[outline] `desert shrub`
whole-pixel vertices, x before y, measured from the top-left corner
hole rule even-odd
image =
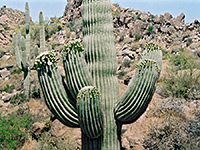
[[[135,35],[135,41],[139,41],[141,39],[141,35],[137,35],[139,34]]]
[[[67,27],[71,30],[69,31],[75,31],[76,30],[75,21],[71,21],[68,25],[67,23]]]
[[[112,16],[114,16],[118,14],[120,14],[120,7],[118,3],[114,3],[113,5],[117,8],[116,11],[112,11]]]
[[[31,97],[34,98],[40,98],[40,89],[38,87],[34,86],[32,90],[32,92]]]
[[[4,150],[9,150],[16,149],[22,147],[25,142],[26,138],[27,140],[27,135],[26,133],[30,128],[31,127],[33,122],[32,117],[32,115],[28,113],[22,113],[22,111],[19,111],[3,116],[0,115],[0,149]]]
[[[123,79],[123,77],[127,74],[126,70],[125,72],[123,68],[119,73],[118,71],[117,77],[118,75],[118,79]]]
[[[142,19],[140,18],[141,16],[141,14],[138,14],[136,18],[138,19]]]
[[[12,92],[15,88],[15,86],[13,84],[9,85],[11,84],[6,84],[5,88],[4,86],[3,89],[0,90],[1,92],[5,91],[7,93],[12,93]]]
[[[126,68],[130,67],[132,63],[132,60],[130,59],[124,59],[122,62],[122,66]]]
[[[12,97],[11,98],[10,103],[14,105],[18,105],[23,104],[29,101],[29,99],[26,99],[25,95],[21,93],[22,94],[17,94]]]
[[[22,72],[22,69],[18,68],[16,70],[15,68],[12,72],[12,74],[16,74],[14,73],[18,74]]]
[[[188,120],[182,111],[181,106],[178,106],[176,102],[177,99],[171,100],[167,99],[161,103],[162,107],[161,109],[160,107],[160,111],[155,110],[156,114],[162,119],[161,123],[157,124],[153,123],[151,124],[150,131],[144,139],[143,145],[145,149],[150,150],[196,150],[200,148],[200,137],[199,139],[200,131],[199,123],[200,121],[200,113],[196,114],[193,114],[196,116],[194,120]],[[180,99],[179,104],[181,101]],[[179,111],[175,110],[178,109]]]
[[[3,26],[4,30],[8,30],[8,25],[7,24],[3,24]]]
[[[3,55],[4,57],[5,51],[2,49],[0,49],[0,59]]]
[[[190,55],[182,49],[181,48],[177,55],[173,54],[172,53],[169,57],[169,60],[170,64],[166,71],[167,71],[167,74],[161,79],[162,87],[162,91],[163,95],[168,96],[172,95],[172,96],[176,97],[185,98],[195,98],[195,93],[199,93],[198,92],[200,88],[200,80],[199,63],[195,56]]]
[[[183,145],[184,144],[189,143],[189,138],[188,138],[183,126],[181,122],[176,119],[178,118],[167,117],[159,124],[152,124],[151,126],[151,130],[147,135],[147,136],[144,140],[144,141],[143,145],[145,149],[150,150],[180,150],[184,148]]]
[[[188,143],[186,143],[183,145],[185,149],[193,150],[197,150],[200,149],[200,128],[199,124],[200,120],[200,112],[195,116],[197,117],[193,120],[191,120],[183,127],[187,130],[186,131],[190,138],[190,142]]]
[[[184,144],[189,142],[189,138],[186,131],[184,127],[187,121],[185,114],[183,112],[183,107],[184,99],[176,98],[174,98],[170,97],[172,98],[167,98],[162,101],[158,105],[153,111],[151,115],[158,118],[161,118],[159,123],[152,123],[150,126],[150,130],[146,137],[144,139],[143,145],[145,149],[150,150],[180,150],[184,148],[183,145]]]
[[[153,26],[150,26],[147,30],[148,32],[152,32],[153,30]]]
[[[186,45],[189,46],[192,42],[192,38],[188,38]]]

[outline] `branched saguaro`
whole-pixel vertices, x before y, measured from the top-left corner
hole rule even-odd
[[[30,25],[29,8],[28,3],[26,3],[25,6],[25,30],[26,36],[25,38],[22,36],[20,31],[16,32],[18,33],[13,33],[13,39],[15,52],[16,58],[16,63],[19,68],[24,72],[24,84],[23,82],[24,89],[24,93],[27,99],[28,97],[29,99],[30,89],[30,54]]]
[[[30,33],[30,23],[29,8],[28,4],[26,1],[25,8],[25,34],[26,32],[25,38],[22,36],[20,31],[14,32],[13,35],[13,39],[14,47],[16,58],[16,63],[19,68],[24,72],[24,81],[23,85],[24,89],[24,93],[27,99],[30,95],[30,77],[31,63],[30,59],[31,55],[30,50],[31,50]],[[34,46],[34,55],[36,58],[39,54],[39,52],[44,52],[45,50],[45,33],[43,15],[41,11],[39,14],[39,22],[40,40],[40,48],[39,50],[37,45]],[[50,49],[51,51],[51,48]]]
[[[38,76],[45,100],[48,107],[55,116],[64,124],[71,127],[80,127],[82,132],[82,150],[120,150],[121,144],[121,129],[123,124],[133,123],[135,121],[144,113],[148,105],[151,100],[155,90],[156,84],[160,74],[162,59],[162,53],[160,47],[152,43],[146,44],[145,49],[137,66],[136,71],[123,95],[119,98],[119,87],[116,73],[117,67],[116,53],[113,36],[113,31],[111,9],[111,4],[109,0],[83,0],[82,6],[83,24],[83,48],[80,42],[72,42],[65,46],[63,52],[63,61],[66,77],[66,84],[64,84],[57,66],[57,60],[55,56],[52,52],[45,52],[39,55],[35,61],[35,67],[38,71]]]

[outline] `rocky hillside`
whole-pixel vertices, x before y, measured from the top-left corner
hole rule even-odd
[[[168,11],[164,15],[156,16],[150,13],[146,13],[128,8],[124,8],[116,4],[112,4],[112,10],[115,42],[117,50],[118,68],[117,72],[120,85],[120,94],[125,90],[134,71],[135,66],[147,42],[154,42],[160,45],[163,49],[163,66],[161,74],[161,78],[158,84],[156,92],[150,105],[144,115],[133,124],[123,126],[123,130],[122,145],[124,150],[165,149],[175,150],[176,149],[192,149],[200,147],[199,143],[200,101],[200,87],[194,83],[200,83],[199,79],[195,80],[196,76],[187,74],[191,79],[179,74],[195,70],[194,75],[200,73],[200,65],[195,68],[185,66],[184,70],[180,70],[175,74],[171,73],[167,78],[163,78],[171,71],[173,67],[177,68],[181,65],[189,64],[192,62],[193,66],[200,63],[200,22],[197,20],[191,23],[185,23],[185,16],[182,12],[178,17],[173,17]],[[22,121],[27,120],[27,114],[32,115],[32,121],[29,121],[30,127],[27,129],[21,124],[12,118],[16,122],[16,127],[12,124],[20,133],[21,139],[17,138],[17,141],[21,141],[17,145],[17,149],[30,150],[57,149],[61,150],[65,149],[69,150],[80,149],[81,145],[81,137],[80,130],[69,128],[60,123],[49,111],[45,105],[43,97],[39,91],[39,87],[35,70],[31,70],[31,100],[24,99],[22,86],[23,80],[23,72],[16,67],[15,58],[13,53],[2,53],[0,60],[0,111],[2,116],[13,113],[19,117],[24,117]],[[77,39],[82,39],[82,29],[81,6],[82,0],[68,0],[65,10],[61,18],[51,18],[50,23],[46,28],[47,33],[55,28],[54,32],[46,36],[47,44],[52,46],[54,50],[59,52],[67,42]],[[12,47],[12,31],[19,25],[23,25],[24,21],[24,14],[23,12],[2,6],[0,10],[0,49],[6,52],[8,47]],[[180,89],[180,92],[186,92],[187,96],[179,97],[179,94],[169,92],[172,85],[176,85],[175,89]],[[181,86],[186,86],[187,89],[182,90]],[[36,24],[31,27],[36,31]],[[165,84],[164,80],[168,80],[169,84]],[[191,87],[185,85],[184,82],[188,85],[192,84]],[[5,126],[6,131],[10,129]],[[171,87],[167,89],[170,83]],[[2,130],[0,130],[0,138]],[[172,81],[166,79],[171,79]]]
[[[18,10],[14,10],[10,8],[6,8],[6,5],[3,5],[0,9],[0,49],[4,49],[8,47],[8,46],[12,41],[12,30],[16,29],[17,26],[24,24],[24,16],[25,16],[24,12]]]
[[[165,49],[173,52],[180,48],[180,47],[185,48],[198,52],[200,45],[200,22],[197,20],[191,23],[185,23],[185,15],[182,13],[175,18],[169,13],[167,11],[164,15],[156,16],[150,13],[151,12],[146,13],[128,8],[123,8],[116,4],[112,4],[113,14],[113,21],[115,41],[119,57],[128,56],[130,59],[137,58],[137,53],[141,51],[142,46],[147,42],[151,41],[159,44]],[[61,24],[68,27],[70,30],[61,31],[57,33],[51,37],[50,41],[55,39],[55,43],[65,43],[73,39],[82,37],[81,32],[81,13],[80,8],[82,0],[75,1],[71,0],[67,6],[66,6],[63,18],[61,18]],[[66,33],[70,31],[70,38],[64,38],[68,33]],[[65,41],[62,40],[65,39]]]

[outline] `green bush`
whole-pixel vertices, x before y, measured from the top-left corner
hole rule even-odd
[[[76,30],[75,21],[71,21],[67,26],[70,30],[71,31],[75,31]]]
[[[31,97],[34,98],[40,98],[40,89],[38,87],[34,86],[32,92]]]
[[[0,49],[0,59],[3,55],[4,57],[5,51],[2,49]]]
[[[20,113],[20,111],[17,111],[17,112],[9,114],[6,116],[1,116],[1,113],[0,116],[0,149],[11,150],[16,149],[22,147],[25,142],[26,138],[27,140],[27,136],[26,132],[29,130],[33,123],[32,116],[31,114],[27,113]]]
[[[16,70],[15,68],[12,72],[14,75],[15,73],[18,74],[22,72],[22,69],[18,68]]]
[[[139,41],[141,38],[141,36],[139,35],[135,35],[135,41]]]
[[[141,18],[141,14],[138,14],[137,17],[137,19],[141,19],[140,16]]]
[[[153,26],[150,26],[147,30],[148,32],[152,32],[153,30]]]
[[[11,98],[10,103],[14,105],[17,105],[25,103],[29,101],[29,99],[26,99],[24,94],[17,94],[12,97]]]
[[[6,84],[6,88],[5,86],[4,88],[0,90],[1,92],[5,91],[7,93],[12,93],[12,92],[15,88],[16,87],[12,84],[13,85]]]
[[[162,87],[162,91],[163,95],[168,96],[172,95],[172,96],[176,97],[185,98],[195,98],[195,94],[194,96],[195,91],[199,91],[200,87],[200,81],[199,62],[194,55],[193,56],[181,49],[178,54],[174,55],[174,54],[169,55],[169,60],[170,64],[168,68],[167,69],[167,75],[162,78],[161,79]]]
[[[3,26],[4,30],[8,30],[8,25],[7,24],[3,24]]]

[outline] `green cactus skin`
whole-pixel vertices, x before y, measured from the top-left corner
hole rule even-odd
[[[90,138],[97,138],[102,135],[103,131],[103,116],[101,108],[100,98],[100,94],[96,88],[91,86],[86,86],[80,90],[78,95],[77,98],[77,108],[80,124],[80,126],[82,130],[82,132]]]
[[[43,53],[42,53],[36,58],[35,63],[35,67],[38,71],[38,75],[40,84],[45,98],[46,103],[48,107],[57,118],[63,123],[68,126],[73,127],[79,127],[79,122],[76,110],[75,109],[70,102],[67,94],[62,84],[62,80],[56,63],[57,61],[54,54],[50,52],[45,52]]]
[[[45,32],[44,23],[43,14],[41,11],[39,14],[39,22],[40,36],[40,52],[44,52],[45,50]]]
[[[18,34],[14,33],[13,34],[14,47],[16,56],[16,62],[18,67],[23,70],[24,74],[24,93],[27,99],[28,97],[29,99],[30,89],[30,79],[29,81],[30,75],[30,25],[29,8],[28,3],[26,3],[25,6],[25,15],[26,33],[26,37],[25,39],[22,35],[21,37],[21,32],[19,31],[16,33]]]
[[[83,48],[79,41],[75,41],[77,42],[73,42],[65,46],[63,50],[63,63],[66,74],[67,86],[70,92],[70,94],[72,97],[73,103],[75,107],[76,102],[76,98],[80,89],[87,86],[91,86],[93,85],[92,78],[90,74],[88,74],[89,70],[86,63],[82,53],[81,53],[83,50]]]
[[[82,132],[82,150],[120,150],[121,146],[121,129],[123,124],[132,123],[138,119],[145,111],[155,91],[156,83],[159,77],[162,63],[162,53],[160,47],[154,44],[149,43],[145,46],[146,48],[137,66],[136,71],[123,95],[119,98],[119,87],[116,72],[117,68],[116,53],[114,42],[112,21],[111,8],[111,4],[109,0],[83,0],[82,6],[83,26],[83,49],[79,42],[73,42],[63,48],[63,61],[66,77],[66,86],[63,87],[60,74],[58,72],[56,65],[56,58],[49,53],[38,56],[35,63],[35,66],[38,71],[38,75],[47,105],[54,115],[63,123],[72,127],[80,127]],[[65,100],[60,96],[64,94]]]
[[[34,57],[36,58],[39,54],[39,50],[37,45],[35,45],[34,48]]]

